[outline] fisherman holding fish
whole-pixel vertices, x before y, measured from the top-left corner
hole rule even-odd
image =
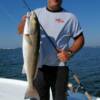
[[[69,71],[67,66],[67,62],[82,48],[84,44],[84,40],[83,31],[79,24],[78,20],[75,15],[70,12],[66,11],[61,5],[62,5],[63,0],[47,0],[47,7],[39,8],[34,10],[35,13],[39,22],[40,28],[40,30],[38,26],[37,29],[41,31],[37,34],[40,34],[40,43],[39,56],[37,64],[38,69],[36,77],[33,81],[34,86],[35,86],[37,91],[38,91],[40,98],[40,100],[49,100],[50,96],[49,97],[49,92],[50,88],[51,88],[53,96],[53,100],[67,100],[65,95],[67,88],[66,86],[68,82],[68,75]],[[24,33],[25,24],[26,20],[26,16],[25,15],[22,19],[22,20],[18,27],[19,33]],[[74,40],[72,44],[70,46],[69,42],[71,38],[72,39]],[[30,98],[30,100],[36,100],[38,99],[34,99]],[[35,72],[36,74],[36,69]],[[32,94],[31,92],[30,94]]]

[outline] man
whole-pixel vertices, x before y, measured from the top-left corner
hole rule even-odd
[[[84,43],[84,37],[82,31],[82,30],[76,17],[71,13],[63,9],[61,6],[63,0],[48,0],[48,4],[47,7],[41,8],[35,10],[37,16],[41,27],[42,25],[40,35],[41,33],[40,50],[40,54],[38,66],[39,66],[38,71],[37,77],[35,81],[36,84],[35,84],[38,90],[40,96],[40,100],[49,100],[49,92],[50,86],[52,91],[53,96],[53,100],[66,100],[66,96],[65,94],[67,87],[66,87],[68,80],[68,68],[66,65],[66,64],[70,58],[82,48]],[[19,25],[19,33],[23,33],[23,29],[25,22],[25,17],[23,17],[22,21]],[[69,45],[69,41],[72,37],[74,40],[73,44],[70,47]]]

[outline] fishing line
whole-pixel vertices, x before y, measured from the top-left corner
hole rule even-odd
[[[32,10],[29,6],[27,2],[25,1],[27,0],[22,0],[24,4],[28,10],[29,11],[31,12]]]
[[[41,24],[39,22],[40,26],[44,32],[44,33],[54,48],[58,53],[58,50],[56,46],[48,35],[47,35],[45,30]],[[33,10],[31,9],[26,1],[27,0],[23,0],[24,5],[25,5],[30,12]]]

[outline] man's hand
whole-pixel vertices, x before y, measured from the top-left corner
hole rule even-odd
[[[26,19],[26,16],[23,16],[21,21],[18,26],[18,32],[19,34],[23,34],[24,27]]]
[[[62,50],[58,50],[58,54],[57,55],[59,60],[63,62],[65,62],[69,60],[70,58],[70,57],[67,51]]]

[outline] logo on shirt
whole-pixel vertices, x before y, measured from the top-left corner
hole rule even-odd
[[[55,20],[57,23],[64,23],[64,20],[59,18]]]

